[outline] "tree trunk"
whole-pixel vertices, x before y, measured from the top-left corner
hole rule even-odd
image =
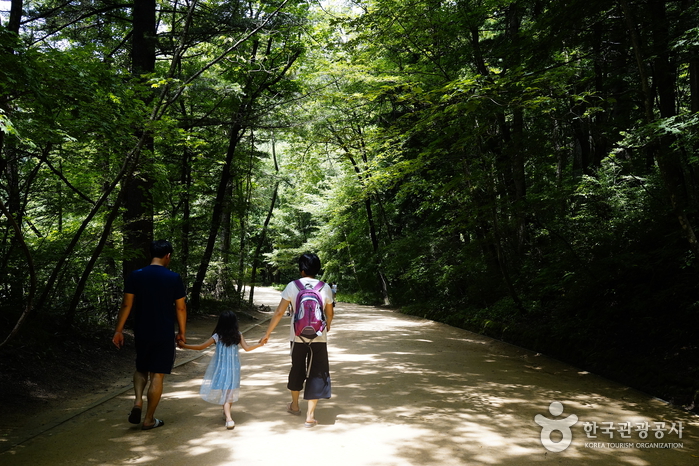
[[[212,257],[217,237],[219,233],[227,188],[231,180],[231,175],[233,158],[235,154],[237,146],[241,139],[244,130],[239,123],[235,123],[231,129],[229,144],[218,185],[216,197],[214,201],[211,224],[205,249],[192,288],[190,298],[190,302],[192,309],[197,310],[200,306],[200,300],[206,273]]]
[[[526,195],[525,160],[525,146],[523,142],[524,132],[524,110],[516,105],[513,109],[509,150],[511,163],[512,181],[514,188],[515,203],[523,202]],[[515,1],[508,11],[510,18],[509,22],[510,26],[507,32],[508,39],[516,51],[517,56],[515,62],[517,64],[521,63],[521,52],[519,49],[519,36],[521,25],[521,12]],[[515,208],[518,224],[518,230],[524,227],[524,214],[520,211],[523,209],[516,204]]]
[[[7,144],[4,131],[0,131],[0,176],[5,177],[8,197],[3,208],[11,222],[18,221],[17,227],[21,230],[23,214],[21,212],[19,181],[19,168],[16,160],[14,144]],[[20,261],[18,253],[22,246],[22,238],[16,234],[9,238],[10,243],[7,256],[3,262],[9,266],[11,270],[8,276],[11,281],[9,285],[9,302],[21,304],[24,294],[22,279],[23,273],[14,265]],[[12,0],[10,7],[10,15],[7,27],[8,31],[19,34],[21,22],[23,5],[23,0]],[[9,119],[12,115],[11,107],[3,95],[0,102],[4,102],[1,109]],[[7,55],[12,55],[16,52],[11,47],[3,48],[0,53]],[[13,92],[10,88],[7,99]]]
[[[125,257],[123,265],[123,276],[125,280],[131,271],[147,265],[149,261],[149,247],[153,237],[153,202],[151,191],[154,183],[147,158],[141,157],[141,162],[134,175],[124,186],[125,193],[124,204],[125,209],[124,218],[124,243]],[[134,0],[133,5],[132,74],[136,79],[140,79],[142,75],[151,73],[155,70],[156,48],[156,0]],[[146,151],[151,155],[153,150],[153,138],[152,134],[146,134],[143,145]],[[143,128],[139,131],[148,131]]]
[[[90,275],[96,263],[104,248],[107,244],[112,231],[112,225],[119,213],[120,207],[124,192],[122,189],[116,199],[103,227],[103,231],[99,241],[95,248],[91,257],[85,267],[82,275],[75,290],[68,309],[65,316],[65,324],[66,328],[70,328],[74,322],[76,311],[81,297]]]
[[[220,226],[220,262],[215,289],[215,296],[219,299],[230,297],[232,278],[231,269],[232,227],[232,216],[233,210],[232,206],[234,194],[233,185],[233,174],[231,173],[229,178],[230,180],[226,187],[226,192],[223,198],[223,205]]]
[[[267,229],[273,214],[278,192],[279,183],[278,181],[275,185],[269,209],[252,258],[252,267],[250,283],[250,287],[248,301],[250,305],[253,305],[255,281],[256,283],[257,270],[259,262],[259,257],[266,238]]]
[[[53,289],[55,283],[65,264],[77,245],[82,235],[92,221],[115,188],[123,179],[126,175],[131,173],[138,161],[138,156],[143,141],[141,140],[127,157],[120,171],[112,182],[104,191],[102,195],[93,207],[73,236],[70,242],[57,262],[52,271],[47,281],[43,291],[36,305],[36,310],[41,310],[49,298]]]
[[[21,26],[21,20],[23,9],[23,0],[12,0],[11,3],[10,15],[7,27],[8,30],[17,34],[19,34],[20,24]]]
[[[245,267],[247,255],[248,243],[248,236],[247,232],[249,223],[250,205],[251,207],[253,193],[252,192],[253,183],[252,180],[254,160],[254,137],[252,138],[250,155],[247,173],[242,186],[241,192],[245,191],[245,194],[240,196],[242,203],[242,209],[240,219],[241,228],[240,229],[240,240],[238,270],[236,294],[240,302],[244,301],[244,287]]]
[[[182,231],[180,239],[180,254],[182,266],[182,278],[184,283],[188,285],[189,279],[188,269],[189,267],[190,245],[191,217],[190,192],[192,185],[191,160],[192,160],[191,154],[188,148],[184,149],[181,181],[184,187],[182,201]]]
[[[248,301],[251,306],[254,302],[254,291],[259,263],[259,257],[266,238],[268,227],[274,212],[280,182],[276,181],[269,209],[263,226],[262,231],[255,250],[252,260],[252,268]],[[278,176],[279,170],[279,166],[276,153],[276,143],[275,136],[273,133],[272,138],[272,156],[274,164],[275,172]]]
[[[670,197],[671,208],[676,217],[693,253],[699,257],[699,243],[687,213],[686,184],[678,152],[671,147],[671,136],[665,136],[658,141],[651,143],[649,149],[656,161],[662,178]],[[667,118],[675,115],[675,96],[673,72],[668,55],[670,47],[665,5],[664,0],[652,0],[648,3],[650,15],[654,18],[652,32],[654,44],[656,48],[654,55],[653,81],[658,91],[659,110],[662,118]],[[635,25],[636,24],[627,0],[619,0],[623,10],[631,38],[638,68],[644,97],[646,121],[651,124],[655,119],[653,110],[654,94],[651,88],[641,40]]]
[[[371,196],[368,193],[364,203],[369,229],[369,233],[376,262],[377,268],[377,277],[380,287],[384,305],[390,305],[390,299],[387,280],[381,270],[380,246],[372,210]],[[338,135],[335,136],[348,159],[351,163],[359,181],[363,186],[365,185],[364,176],[362,169],[358,164],[347,146]],[[364,156],[363,159],[366,164]]]
[[[10,341],[16,336],[32,310],[32,305],[37,285],[36,274],[32,255],[24,240],[20,226],[11,215],[11,214],[0,199],[0,211],[7,217],[9,222],[14,230],[17,241],[21,248],[26,260],[26,265],[30,278],[30,286],[26,298],[24,309],[10,334],[0,344],[0,348]]]

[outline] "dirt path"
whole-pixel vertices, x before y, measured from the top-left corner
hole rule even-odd
[[[176,368],[166,380],[166,390],[157,415],[166,421],[165,427],[145,432],[125,421],[131,405],[130,390],[117,390],[87,404],[80,413],[38,435],[31,428],[46,421],[31,420],[10,439],[0,440],[0,465],[112,465],[137,464],[198,465],[300,465],[324,460],[333,465],[498,465],[557,464],[699,465],[699,423],[696,417],[674,409],[643,394],[553,360],[463,330],[377,308],[339,303],[329,345],[333,383],[333,399],[320,402],[316,415],[320,425],[311,429],[303,428],[303,419],[285,413],[288,392],[285,387],[288,365],[287,320],[279,326],[268,346],[242,355],[243,375],[240,401],[234,405],[235,431],[225,431],[220,407],[199,400],[198,387],[211,353]],[[534,421],[537,414],[557,421],[576,414],[570,446],[562,452],[548,451],[541,443],[542,428]],[[270,289],[257,290],[258,303],[275,305],[279,293]],[[190,342],[202,341],[213,329],[202,325],[187,332]],[[682,421],[683,433],[665,431],[663,439],[655,439],[655,423],[664,422],[666,430]],[[265,325],[246,331],[247,340],[254,341],[264,332]],[[559,418],[549,412],[549,405],[556,400],[565,407]],[[648,438],[642,440],[635,424],[649,422]],[[597,423],[597,439],[588,438],[583,426]],[[629,438],[623,438],[618,423],[632,422]],[[183,351],[177,361],[187,360],[202,353]],[[562,436],[556,431],[550,437],[556,443]],[[614,431],[602,432],[612,422]],[[7,450],[8,441],[19,444]]]

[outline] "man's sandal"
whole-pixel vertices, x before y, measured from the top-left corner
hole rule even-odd
[[[145,423],[142,427],[142,430],[149,430],[154,429],[160,427],[164,425],[164,421],[163,421],[159,419],[155,419],[155,423],[154,424],[150,426],[146,426]]]
[[[137,406],[134,406],[131,411],[128,418],[128,421],[133,424],[138,424],[141,422],[141,418],[142,408]]]

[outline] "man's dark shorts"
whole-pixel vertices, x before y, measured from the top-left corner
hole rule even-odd
[[[174,337],[172,341],[158,342],[147,341],[136,339],[135,343],[136,351],[136,370],[139,372],[149,372],[166,374],[170,374],[174,365],[176,349]]]

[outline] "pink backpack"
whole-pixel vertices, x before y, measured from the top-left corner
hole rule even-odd
[[[293,318],[293,324],[295,335],[305,339],[311,340],[322,334],[326,327],[326,322],[323,310],[323,300],[320,291],[326,284],[320,280],[313,288],[309,285],[305,286],[300,280],[295,280],[294,282],[299,291],[296,301],[295,311]]]

